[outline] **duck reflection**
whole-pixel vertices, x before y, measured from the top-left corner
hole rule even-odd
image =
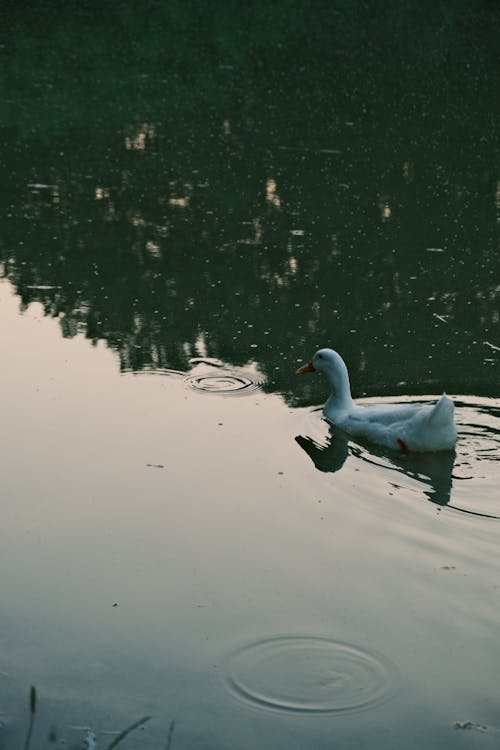
[[[426,486],[424,493],[430,501],[440,506],[448,505],[450,501],[452,482],[452,473],[456,455],[455,451],[444,451],[433,453],[392,453],[372,445],[368,446],[354,443],[348,435],[330,425],[329,434],[320,442],[310,437],[298,436],[294,439],[309,456],[318,470],[325,472],[336,472],[341,469],[349,456],[371,463],[418,480]]]

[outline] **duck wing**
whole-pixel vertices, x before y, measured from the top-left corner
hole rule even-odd
[[[401,422],[405,422],[411,419],[421,412],[425,413],[429,413],[436,407],[426,404],[378,404],[376,405],[355,405],[349,415],[349,420],[356,424],[371,424],[390,425]]]
[[[423,451],[452,450],[454,446],[457,435],[453,417],[454,407],[453,401],[444,394],[436,404],[384,404],[364,406],[356,405],[344,419],[339,420],[338,425],[347,432],[356,437],[363,437],[376,443],[400,450]]]

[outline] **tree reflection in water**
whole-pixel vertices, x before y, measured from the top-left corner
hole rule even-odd
[[[489,10],[474,12],[462,1],[444,15],[438,9],[406,3],[370,14],[365,3],[319,3],[314,12],[302,1],[252,3],[252,11],[223,2],[215,15],[197,0],[180,3],[145,3],[139,11],[126,3],[94,13],[73,3],[43,5],[36,13],[13,5],[7,25],[17,42],[4,67],[2,198],[4,218],[0,251],[3,273],[14,285],[24,307],[39,300],[46,314],[59,317],[63,336],[85,335],[93,341],[103,340],[118,353],[121,369],[168,368],[187,370],[192,356],[212,356],[236,366],[255,361],[266,375],[268,389],[281,391],[292,404],[318,402],[320,384],[306,384],[299,397],[291,371],[296,361],[319,346],[330,345],[344,351],[359,394],[491,391],[478,371],[497,362],[496,342],[498,265],[492,118],[497,14]],[[55,12],[59,23],[44,23]]]

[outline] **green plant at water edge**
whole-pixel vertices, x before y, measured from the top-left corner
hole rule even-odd
[[[36,688],[33,686],[31,686],[30,691],[30,720],[27,734],[24,747],[24,750],[29,750],[32,734],[33,729],[37,703],[37,697]]]
[[[112,750],[118,746],[131,732],[143,725],[152,718],[150,716],[145,716],[132,724],[124,730],[108,745],[107,750]]]
[[[175,726],[175,720],[172,720],[170,724],[167,740],[166,750],[171,750],[171,748],[173,733]]]
[[[31,743],[37,706],[37,692],[35,686],[31,686],[30,690],[29,701],[30,718],[24,745],[24,750],[29,750]],[[127,727],[114,738],[105,750],[113,750],[134,731],[147,723],[153,717],[149,716],[144,716]],[[175,726],[175,719],[170,722],[165,750],[171,750],[173,734]],[[95,735],[89,732],[89,736],[91,736],[92,740],[87,739],[85,742],[85,748],[93,748],[97,749],[95,742]],[[56,739],[55,730],[52,728],[49,734],[49,742],[54,743]]]

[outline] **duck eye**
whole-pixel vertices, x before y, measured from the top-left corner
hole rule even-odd
[[[317,358],[323,358],[323,355],[321,354],[316,355],[319,357]]]

